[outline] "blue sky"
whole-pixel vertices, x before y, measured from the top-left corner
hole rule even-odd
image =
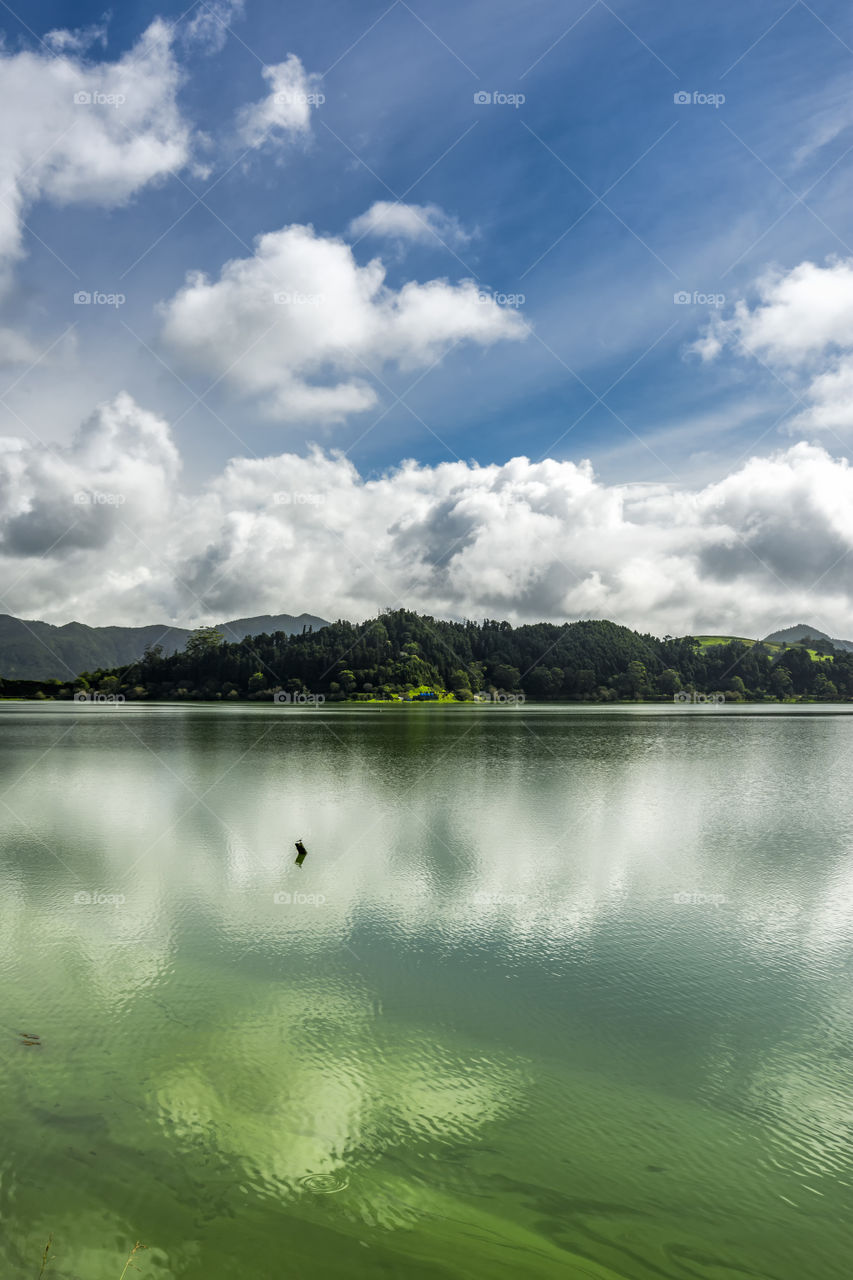
[[[828,428],[811,405],[845,335],[828,334],[817,367],[746,336],[758,321],[768,271],[785,281],[805,262],[828,273],[853,254],[851,218],[853,11],[839,2],[605,3],[318,3],[308,6],[229,0],[123,5],[107,16],[99,5],[34,2],[1,10],[13,113],[27,123],[41,110],[38,76],[62,76],[51,63],[68,57],[79,85],[129,56],[145,59],[144,33],[160,18],[170,61],[163,80],[170,122],[150,126],[153,106],[133,117],[133,130],[185,134],[179,162],[136,173],[139,157],[123,156],[125,186],[86,195],[86,173],[97,173],[97,141],[66,159],[60,177],[46,173],[40,140],[23,158],[40,176],[24,203],[21,251],[10,254],[0,324],[27,352],[8,359],[0,431],[63,450],[96,406],[123,392],[170,426],[186,497],[216,482],[229,460],[308,455],[312,447],[341,451],[366,482],[413,458],[429,469],[454,461],[501,466],[517,456],[579,465],[589,459],[603,485],[662,485],[694,493],[799,440],[843,455],[849,439],[836,411]],[[234,374],[244,328],[223,309],[204,331],[217,295],[186,286],[187,273],[202,273],[209,286],[256,268],[257,237],[311,224],[321,248],[343,239],[359,269],[380,257],[388,298],[399,300],[410,286],[447,281],[446,306],[462,308],[466,279],[515,316],[493,317],[488,335],[460,318],[459,340],[442,343],[440,318],[428,343],[394,330],[387,353],[379,335],[359,363],[362,405],[338,413],[302,412],[292,383],[274,388],[271,369]],[[239,121],[270,92],[269,71],[293,56],[319,103],[271,143],[247,146]],[[381,202],[442,219],[440,235],[357,236],[350,225]],[[340,348],[326,349],[320,333],[306,359],[315,383],[332,382]],[[124,295],[120,307],[74,305],[78,290]],[[91,27],[97,36],[60,45],[48,32]],[[191,335],[177,309],[181,297],[206,319]],[[64,106],[37,137],[61,139],[66,127]],[[46,609],[44,593],[35,590],[31,609]],[[67,108],[69,137],[82,118]],[[510,613],[510,588],[495,597]]]
[[[237,156],[214,154],[211,177],[167,178],[118,210],[36,205],[29,226],[91,287],[127,294],[122,320],[154,348],[158,344],[153,305],[174,293],[189,268],[216,273],[227,258],[246,256],[255,236],[296,221],[337,236],[377,199],[439,204],[476,235],[456,256],[437,241],[389,256],[389,280],[474,277],[488,289],[525,296],[522,312],[534,335],[524,343],[453,352],[406,399],[435,435],[399,404],[353,448],[352,459],[369,472],[409,455],[432,463],[454,456],[500,462],[514,455],[589,458],[613,480],[711,474],[747,447],[792,401],[774,378],[760,369],[704,368],[684,351],[707,319],[707,305],[673,306],[674,292],[747,297],[753,281],[771,262],[784,268],[844,251],[850,239],[849,83],[853,24],[848,6],[759,3],[708,5],[434,4],[417,12],[401,3],[289,5],[251,0],[216,53],[187,50],[180,101],[195,126],[216,138],[226,132],[239,104],[262,95],[261,67],[296,52],[305,67],[325,74],[310,141],[250,158],[220,177]],[[76,329],[82,351],[108,352],[133,394],[165,412],[180,412],[191,402],[185,389],[110,315],[90,315]],[[73,277],[30,235],[11,305],[48,315],[56,330],[77,318],[71,303]],[[367,414],[332,429],[260,423],[252,408],[215,395],[212,401],[254,451],[298,446],[311,438],[349,448],[371,424]],[[5,13],[7,48],[33,44],[51,28],[99,21],[99,5],[29,4],[24,25]],[[200,474],[232,454],[235,441],[201,406],[182,420],[178,438]],[[105,55],[116,58],[136,42],[154,16],[178,20],[187,5],[123,5],[110,17]],[[79,375],[80,402],[110,393],[101,368]],[[525,96],[523,105],[475,104],[476,91]],[[726,96],[723,105],[674,103],[678,91]],[[821,146],[816,132],[825,117],[838,132]],[[368,240],[354,251],[362,263],[382,247]],[[414,380],[398,373],[387,380],[397,395]],[[794,199],[825,172],[802,205]],[[620,378],[604,406],[594,400]],[[197,393],[211,380],[186,378]],[[215,182],[203,205],[193,201]]]

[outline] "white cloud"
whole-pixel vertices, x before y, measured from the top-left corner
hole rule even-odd
[[[245,5],[243,0],[203,0],[191,11],[192,16],[186,24],[183,34],[186,42],[200,46],[205,52],[219,52],[224,46],[232,23],[243,16]]]
[[[187,367],[225,378],[237,390],[259,398],[268,416],[282,420],[333,423],[373,406],[378,398],[368,378],[390,364],[412,369],[429,366],[452,344],[466,340],[486,347],[499,340],[522,338],[528,330],[517,313],[501,309],[493,299],[481,295],[472,280],[453,285],[439,278],[422,284],[408,282],[395,292],[384,284],[385,270],[379,258],[361,268],[343,240],[317,235],[311,226],[293,225],[259,237],[253,257],[228,262],[215,282],[200,274],[190,275],[184,287],[163,307],[165,341]]]
[[[741,342],[750,351],[775,364],[804,365],[835,347],[853,347],[853,259],[832,261],[824,267],[805,261],[787,273],[777,271],[769,272],[758,281],[759,302],[752,308],[743,300],[737,302],[733,317],[716,319],[711,329],[722,343]]]
[[[464,230],[456,217],[448,214],[436,204],[420,205],[386,201],[377,201],[368,210],[350,223],[349,234],[360,239],[367,236],[382,237],[392,240],[425,243],[441,242],[450,247],[463,247],[471,241],[472,236]]]
[[[793,152],[793,163],[796,168],[810,160],[853,125],[853,105],[850,98],[848,77],[844,76],[820,87],[811,100],[800,101],[798,114],[800,118],[798,133],[803,139]]]
[[[180,462],[167,425],[135,404],[131,397],[122,392],[111,402],[101,406],[82,424],[71,446],[49,448],[6,437],[0,443],[0,519],[4,568],[20,556],[22,569],[34,558],[46,556],[45,566],[74,562],[81,568],[81,590],[87,591],[86,569],[104,555],[97,572],[112,580],[112,564],[143,563],[149,528],[161,531],[174,511],[175,489]],[[1,572],[0,585],[10,580],[7,572]]]
[[[35,364],[41,357],[43,353],[30,338],[20,331],[5,327],[0,327],[0,367],[9,367],[21,364]]]
[[[123,395],[93,413],[69,448],[51,451],[16,440],[0,441],[0,605],[5,612],[57,622],[198,622],[282,610],[361,619],[388,605],[402,604],[441,616],[506,617],[513,621],[603,616],[658,634],[714,631],[755,635],[804,618],[831,634],[853,636],[853,470],[818,447],[800,443],[769,459],[753,459],[721,481],[691,492],[662,485],[606,486],[586,463],[516,460],[484,467],[458,462],[431,467],[408,462],[374,479],[363,479],[346,457],[321,451],[233,461],[197,495],[180,485],[178,458],[167,425]]]
[[[58,53],[64,53],[85,52],[95,45],[106,46],[108,29],[106,21],[84,28],[73,30],[58,29],[48,32],[44,37],[43,43]]]
[[[238,115],[237,128],[241,142],[247,147],[258,148],[267,143],[278,147],[290,137],[309,134],[312,109],[322,104],[324,97],[320,88],[321,76],[306,72],[299,58],[292,53],[282,63],[264,68],[263,75],[271,87],[269,94],[259,102],[245,106]]]
[[[0,84],[5,109],[0,120],[0,263],[6,267],[22,253],[22,223],[29,205],[43,198],[59,204],[82,203],[116,208],[149,183],[186,164],[191,136],[175,101],[181,74],[172,53],[170,32],[164,22],[155,19],[133,49],[116,62],[91,62],[80,56],[81,36],[69,34],[63,46],[62,33],[52,32],[52,45],[72,52],[54,57],[42,51],[0,52]]]
[[[693,348],[705,361],[717,358],[727,348],[733,348],[743,356],[755,356],[783,376],[805,402],[805,407],[792,422],[793,430],[827,430],[849,432],[853,425],[853,259],[831,259],[824,267],[805,261],[786,273],[779,271],[770,272],[758,282],[759,301],[752,307],[743,299],[736,304],[733,315],[716,318]]]

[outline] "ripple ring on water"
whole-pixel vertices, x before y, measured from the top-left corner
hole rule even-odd
[[[342,1175],[330,1174],[317,1174],[306,1176],[300,1179],[301,1185],[314,1194],[334,1194],[347,1188],[349,1184],[349,1179]]]

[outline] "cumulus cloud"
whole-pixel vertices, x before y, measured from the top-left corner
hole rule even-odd
[[[22,224],[28,207],[41,198],[60,204],[85,203],[116,208],[145,186],[186,163],[191,134],[175,102],[181,76],[172,50],[170,29],[160,20],[154,20],[135,47],[117,61],[87,61],[82,55],[93,34],[51,32],[50,43],[59,55],[38,51],[0,52],[0,80],[3,90],[4,110],[0,119],[0,183],[4,192],[0,207],[0,268],[22,254]]]
[[[339,239],[319,236],[311,226],[293,225],[259,237],[253,257],[226,262],[217,281],[192,273],[181,290],[163,307],[163,340],[188,368],[225,378],[236,389],[259,399],[267,415],[278,420],[335,423],[373,406],[378,398],[368,379],[389,364],[410,369],[429,366],[451,345],[465,340],[486,347],[500,340],[524,338],[528,330],[517,313],[501,309],[493,299],[481,294],[472,280],[453,285],[442,279],[407,283],[396,291],[386,286],[384,265],[377,259],[359,267],[349,246]]]
[[[209,622],[232,616],[285,610],[360,619],[386,606],[405,605],[442,616],[505,617],[513,621],[606,617],[652,632],[759,634],[803,618],[831,634],[853,635],[853,471],[819,447],[800,443],[768,459],[752,459],[722,480],[692,492],[661,485],[606,485],[584,463],[514,459],[502,465],[406,463],[376,478],[364,479],[346,457],[321,450],[231,461],[200,493],[189,493],[180,483],[179,459],[167,425],[123,394],[91,415],[69,448],[52,450],[11,439],[0,441],[0,607],[7,612],[61,623],[74,618],[92,623]]]
[[[260,101],[246,106],[239,112],[237,124],[240,139],[246,147],[258,148],[268,143],[273,146],[280,146],[291,137],[309,134],[312,108],[323,104],[324,97],[320,89],[321,76],[307,72],[297,55],[291,54],[281,63],[264,68],[263,75],[270,87],[270,92]]]
[[[386,201],[377,201],[365,212],[350,223],[349,234],[360,239],[368,236],[381,237],[392,240],[425,243],[441,242],[451,247],[463,247],[471,241],[472,236],[464,230],[457,218],[448,214],[436,204],[420,205]]]
[[[180,462],[166,423],[139,407],[123,392],[110,403],[101,406],[83,423],[70,447],[33,446],[9,436],[0,439],[0,525],[2,529],[0,595],[5,591],[12,576],[24,575],[17,589],[33,580],[28,566],[44,557],[34,580],[39,607],[44,605],[43,590],[59,589],[62,567],[78,566],[85,578],[99,560],[105,588],[127,588],[131,578],[147,577],[144,549],[155,529],[160,537],[175,511],[175,488]]]
[[[754,355],[784,376],[806,403],[792,424],[794,430],[827,430],[849,432],[853,424],[853,259],[831,259],[824,267],[805,260],[789,272],[770,271],[758,283],[758,302],[752,306],[740,299],[731,315],[716,318],[693,348],[706,360],[717,359],[726,348],[733,348],[743,355]]]

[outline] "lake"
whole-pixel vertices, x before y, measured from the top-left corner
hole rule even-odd
[[[0,1103],[0,1275],[37,1277],[46,1240],[53,1234],[52,1280],[117,1280],[135,1240],[149,1247],[134,1258],[144,1279],[537,1277],[828,1280],[849,1276],[853,1229],[853,791],[851,707],[340,707],[0,703],[0,942],[3,1086]],[[303,866],[294,865],[296,838],[309,849]]]

